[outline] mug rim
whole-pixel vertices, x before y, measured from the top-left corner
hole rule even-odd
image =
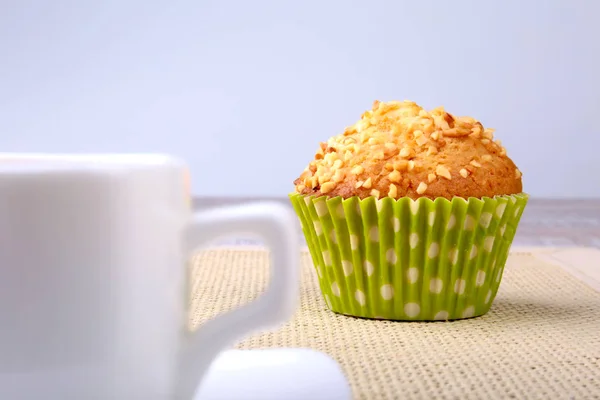
[[[166,166],[177,166],[185,168],[186,164],[180,159],[171,155],[160,153],[0,153],[0,173],[37,172],[49,171],[64,172],[71,170],[90,171],[105,169],[157,167]]]

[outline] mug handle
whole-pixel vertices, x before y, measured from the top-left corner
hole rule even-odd
[[[194,332],[187,332],[181,351],[177,383],[178,399],[192,399],[211,363],[221,351],[243,337],[257,330],[273,328],[289,319],[295,311],[299,295],[299,251],[297,220],[291,210],[278,203],[264,202],[222,207],[200,212],[194,214],[185,235],[187,254],[220,237],[229,236],[236,233],[261,237],[271,250],[271,258],[270,269],[271,283],[259,298],[235,310],[222,314],[207,322]]]

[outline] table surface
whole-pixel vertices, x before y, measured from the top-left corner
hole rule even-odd
[[[524,247],[591,247],[600,248],[600,199],[579,200],[575,199],[534,199],[530,200],[524,213],[512,246]],[[267,200],[280,202],[289,206],[289,201],[284,198],[259,199],[255,198],[215,198],[194,198],[194,205],[197,209],[201,209],[221,205],[236,204],[241,202]],[[259,244],[259,242],[242,238],[233,238],[222,243],[227,245],[238,244]],[[299,240],[304,243],[301,233],[299,231]]]

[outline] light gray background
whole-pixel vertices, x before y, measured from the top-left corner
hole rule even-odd
[[[155,151],[172,153],[188,160],[192,168],[194,194],[205,196],[285,196],[292,187],[291,183],[313,155],[318,143],[354,122],[373,100],[412,99],[428,107],[443,105],[452,113],[475,116],[496,131],[525,176],[525,189],[536,197],[600,197],[600,78],[600,4],[597,0],[561,1],[316,1],[54,1],[0,0],[0,151],[103,152]]]

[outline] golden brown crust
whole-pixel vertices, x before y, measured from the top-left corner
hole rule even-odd
[[[301,175],[294,182],[298,194],[348,198],[355,196],[365,198],[370,196],[399,198],[403,197],[418,198],[487,197],[522,193],[521,174],[500,143],[493,140],[493,130],[484,128],[481,123],[469,117],[457,117],[445,112],[441,107],[428,112],[412,101],[382,103],[376,100],[372,110],[365,112],[357,123],[346,129],[344,133],[331,138],[325,143],[321,143],[313,160]]]

